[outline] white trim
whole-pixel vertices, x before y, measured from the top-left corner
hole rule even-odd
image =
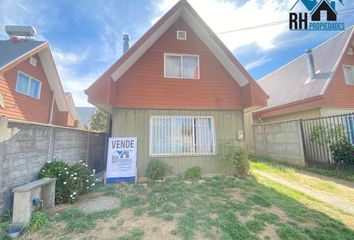
[[[187,32],[182,30],[177,30],[176,35],[177,33],[176,39],[179,40],[187,40]],[[179,34],[182,33],[184,34],[184,38],[180,37]]]
[[[21,71],[18,71],[16,83],[15,91],[20,94],[30,97],[34,99],[40,100],[41,94],[41,90],[42,82],[39,80],[35,78],[34,78],[27,74]],[[18,82],[20,74],[21,74],[29,78],[29,83],[28,81],[27,89],[26,93],[21,92],[17,90],[18,84]],[[34,97],[29,94],[30,90],[31,82],[32,80],[35,81],[39,82],[39,92],[38,97]]]
[[[195,80],[200,80],[200,60],[199,55],[191,54],[187,54],[169,53],[164,53],[164,78],[170,79],[170,78],[174,79],[178,79]],[[183,74],[183,56],[186,56],[197,57],[198,67],[198,78],[186,78],[182,76]],[[181,57],[181,76],[179,77],[174,77],[166,76],[166,57],[168,56],[176,56]]]
[[[192,156],[216,156],[217,154],[216,141],[216,128],[214,118],[213,116],[207,116],[187,115],[153,115],[149,116],[149,156],[152,157],[171,157]],[[154,154],[152,150],[153,147],[152,142],[152,123],[153,119],[163,119],[166,118],[164,119],[186,118],[193,119],[193,135],[192,139],[193,152],[181,153],[175,152],[173,148],[171,153],[160,153]],[[204,119],[210,119],[211,121],[211,136],[212,152],[210,153],[196,153],[196,147],[195,143],[196,139],[195,132],[195,119],[199,119],[197,118]],[[171,134],[174,135],[174,133]]]

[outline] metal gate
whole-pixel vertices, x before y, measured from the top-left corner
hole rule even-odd
[[[300,121],[301,125],[302,137],[304,148],[305,159],[307,164],[331,164],[329,165],[338,164],[354,164],[354,112],[349,114],[345,114],[309,119],[301,119]]]

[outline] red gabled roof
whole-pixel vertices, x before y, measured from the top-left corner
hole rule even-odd
[[[216,35],[207,25],[186,0],[181,0],[173,7],[157,22],[118,60],[84,92],[88,95],[88,101],[93,104],[99,107],[103,105],[111,104],[110,94],[109,94],[113,79],[112,76],[115,72],[118,69],[129,60],[136,51],[146,43],[152,35],[156,33],[173,15],[185,8],[196,18],[199,24],[201,24],[204,29],[208,33],[208,37],[212,38],[227,57],[241,73],[244,78],[248,81],[243,87],[242,85],[243,96],[249,99],[243,108],[254,106],[266,106],[267,97],[266,93],[258,85],[255,81],[227,48]]]

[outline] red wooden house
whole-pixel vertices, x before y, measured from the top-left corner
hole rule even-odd
[[[186,1],[181,0],[154,25],[115,63],[94,83],[86,91],[90,103],[112,114],[112,136],[138,136],[138,176],[144,176],[148,162],[154,158],[158,158],[172,166],[174,174],[183,173],[187,168],[198,165],[202,167],[203,174],[218,173],[218,162],[217,153],[220,145],[228,143],[240,147],[244,146],[243,133],[244,128],[243,117],[243,109],[266,105],[267,96],[245,69]]]
[[[5,116],[11,119],[73,127],[78,126],[78,117],[70,106],[64,93],[51,51],[48,42],[26,38],[20,39],[15,38],[7,40],[0,40],[0,97],[1,101],[0,112],[0,116]]]

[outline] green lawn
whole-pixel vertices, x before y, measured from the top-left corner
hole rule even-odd
[[[252,157],[253,162],[256,163],[264,163],[268,166],[266,168],[270,169],[270,168],[283,170],[284,169],[289,168],[298,170],[302,170],[307,172],[311,172],[317,174],[318,174],[329,177],[340,179],[351,182],[354,182],[354,166],[326,166],[322,165],[316,166],[302,166],[285,162],[281,162],[266,158],[267,159],[262,159],[258,157]],[[257,168],[263,167],[260,165]]]
[[[175,179],[170,179],[160,183],[110,185],[97,189],[104,195],[115,197],[120,200],[120,205],[114,210],[90,214],[86,214],[74,207],[70,207],[56,214],[49,214],[49,219],[42,229],[35,231],[28,232],[20,239],[111,239],[128,240],[151,239],[240,239],[349,239],[354,239],[354,231],[347,227],[342,218],[344,214],[300,193],[260,178],[256,175],[243,179],[239,179],[231,177],[221,177],[205,178],[201,181],[191,182]]]

